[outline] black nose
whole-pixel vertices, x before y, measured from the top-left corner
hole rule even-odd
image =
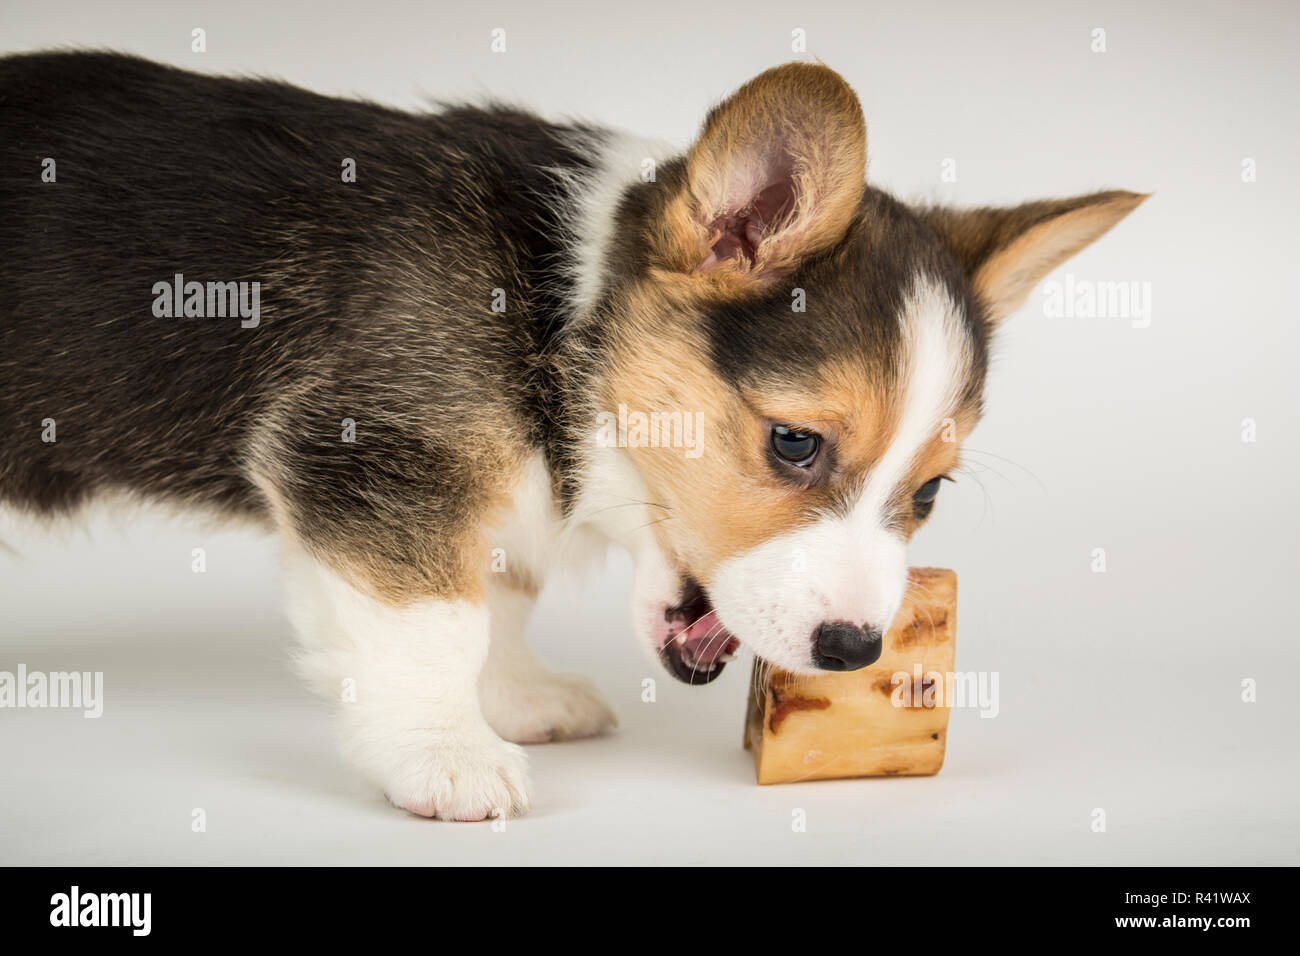
[[[882,651],[882,636],[878,630],[860,628],[847,622],[839,621],[822,624],[814,634],[814,665],[820,669],[830,671],[851,671],[870,665],[879,659]]]

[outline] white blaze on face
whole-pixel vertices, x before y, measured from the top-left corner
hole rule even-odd
[[[909,494],[915,489],[903,486],[918,451],[932,440],[955,409],[970,369],[970,342],[960,314],[944,287],[919,274],[899,316],[902,331],[898,378],[900,417],[886,452],[871,468],[850,513],[824,517],[812,524],[773,539],[722,564],[709,585],[709,595],[721,621],[758,655],[790,671],[812,671],[812,634],[823,622],[840,621],[885,630],[902,602],[907,580],[906,541],[890,527],[890,503],[898,493]]]

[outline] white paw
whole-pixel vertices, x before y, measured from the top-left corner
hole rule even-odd
[[[542,671],[527,677],[499,678],[489,675],[481,688],[481,706],[487,722],[503,738],[519,743],[538,743],[595,736],[617,727],[617,717],[594,684],[583,676]]]
[[[506,742],[485,727],[452,734],[428,730],[405,732],[400,740],[385,741],[384,767],[376,775],[391,803],[418,815],[446,820],[469,821],[515,817],[529,811],[531,798],[526,756],[521,748]]]

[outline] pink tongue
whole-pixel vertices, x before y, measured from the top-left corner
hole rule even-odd
[[[730,635],[718,620],[714,611],[710,611],[685,629],[685,643],[690,650],[693,659],[700,663],[713,663],[726,654],[734,654],[739,648],[739,641]]]

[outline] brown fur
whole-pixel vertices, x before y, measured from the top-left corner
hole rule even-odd
[[[653,530],[666,553],[680,563],[682,572],[699,575],[703,581],[719,562],[799,522],[791,491],[768,475],[762,454],[765,444],[757,416],[743,404],[737,392],[720,378],[708,363],[706,346],[692,322],[687,303],[675,302],[673,295],[656,295],[654,287],[643,287],[625,300],[626,319],[610,349],[611,366],[603,381],[604,407],[615,408],[620,402],[637,409],[680,409],[703,412],[703,454],[691,460],[683,448],[628,448],[646,483],[653,501],[664,506],[670,519],[656,523]],[[693,534],[694,529],[709,528],[707,535]]]

